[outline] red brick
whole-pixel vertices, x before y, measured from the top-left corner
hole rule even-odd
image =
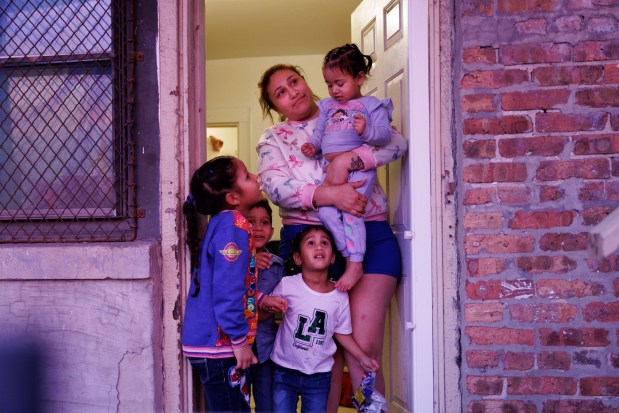
[[[553,25],[558,32],[576,32],[584,30],[584,19],[582,16],[574,15],[570,15],[568,16],[560,16],[555,20]]]
[[[503,320],[503,305],[499,302],[487,302],[478,304],[474,303],[466,303],[464,306],[464,315],[465,321],[469,323],[480,322],[495,322]]]
[[[516,258],[515,263],[519,269],[530,274],[539,274],[547,272],[556,274],[565,273],[574,270],[577,266],[577,262],[566,256],[527,256]]]
[[[552,112],[546,113],[540,112],[535,115],[535,130],[540,133],[555,132],[593,131],[603,130],[608,119],[608,114],[604,112],[592,113],[574,113],[568,114],[557,112]]]
[[[529,34],[547,34],[547,30],[548,24],[547,20],[543,18],[538,18],[534,19],[531,19],[520,22],[517,22],[513,25],[516,32],[524,35]]]
[[[586,305],[583,309],[583,319],[588,322],[598,321],[601,322],[609,322],[613,323],[619,321],[619,302],[604,303],[600,302],[594,302]]]
[[[596,108],[611,107],[619,107],[619,88],[598,88],[594,89],[588,89],[577,91],[575,95],[576,103],[583,106]]]
[[[540,237],[539,246],[544,251],[583,251],[587,249],[588,245],[588,241],[587,239],[588,233],[573,234],[569,233],[545,233]]]
[[[619,256],[612,255],[602,259],[595,260],[589,259],[586,260],[591,270],[602,273],[608,273],[615,272],[619,271]]]
[[[526,323],[567,323],[574,320],[578,312],[578,307],[572,304],[558,303],[552,303],[548,304],[531,304],[527,305],[521,304],[511,304],[509,307],[509,312],[512,320],[517,322]]]
[[[604,70],[603,83],[608,84],[615,84],[619,83],[619,64],[607,64],[604,66]]]
[[[498,5],[498,11],[505,14],[526,13],[557,11],[561,9],[563,3],[559,0],[547,0],[543,1],[535,0],[499,0]]]
[[[484,277],[490,275],[494,275],[499,274],[505,271],[507,265],[505,259],[501,258],[481,258],[473,259],[469,258],[466,260],[467,264],[467,275],[474,277]]]
[[[619,134],[607,134],[603,135],[597,135],[579,136],[574,138],[574,147],[573,154],[578,155],[614,154],[619,153]]]
[[[467,413],[537,413],[537,409],[534,403],[529,401],[517,400],[494,400],[485,398],[482,400],[476,400],[469,403]]]
[[[548,370],[552,369],[557,370],[562,370],[566,371],[570,369],[571,365],[571,358],[569,353],[561,351],[548,351],[539,353],[538,358],[538,367],[542,370]]]
[[[601,353],[587,350],[581,350],[583,351],[578,351],[574,353],[573,361],[574,365],[583,366],[591,366],[595,367],[599,369],[602,365]],[[606,358],[606,354],[604,354],[604,358]]]
[[[526,204],[530,203],[531,195],[531,191],[525,186],[502,186],[497,188],[497,196],[502,204]]]
[[[498,366],[498,355],[495,351],[485,350],[471,350],[466,353],[467,364],[469,368],[479,368],[483,369],[490,368]]]
[[[576,213],[572,211],[546,210],[547,211],[517,211],[512,219],[509,220],[508,224],[509,228],[516,229],[539,229],[561,227],[568,227],[573,223]]]
[[[566,104],[571,93],[569,89],[547,89],[543,90],[538,90],[522,92],[517,91],[509,93],[504,93],[501,98],[501,108],[504,110],[522,110],[545,109],[553,108],[559,105]]]
[[[471,213],[465,214],[464,219],[464,228],[468,231],[472,231],[482,229],[497,229],[501,228],[503,220],[502,213],[496,212],[489,212],[487,213]]]
[[[525,253],[533,251],[535,240],[534,236],[525,236],[498,234],[476,235],[466,235],[464,240],[465,252],[469,255],[479,254],[480,252],[484,252],[492,254],[515,253]]]
[[[600,84],[605,77],[606,72],[603,66],[599,65],[595,66],[547,66],[534,68],[532,72],[532,80],[537,81],[540,85],[545,86],[573,85],[586,84]]]
[[[491,0],[467,0],[463,2],[463,16],[474,16],[478,15],[485,16],[492,16],[494,13],[494,2]]]
[[[536,293],[540,298],[557,299],[580,298],[591,296],[599,296],[605,293],[604,285],[597,282],[592,282],[580,280],[550,279],[542,279],[536,282]]]
[[[584,377],[580,379],[581,396],[619,396],[619,377]]]
[[[491,163],[487,164],[477,164],[466,166],[464,169],[464,178],[465,182],[474,183],[513,182],[524,182],[528,176],[527,167],[525,163]]]
[[[507,377],[507,394],[529,395],[536,394],[540,394],[545,395],[549,394],[572,395],[576,394],[577,387],[577,383],[575,379],[571,377],[528,377]]]
[[[484,63],[491,64],[497,62],[497,50],[490,46],[484,47],[476,47],[463,50],[463,62],[468,64],[475,63]]]
[[[585,61],[596,61],[615,60],[619,60],[619,41],[613,40],[611,41],[585,41],[578,44],[574,47],[573,58],[574,62]]]
[[[605,183],[605,188],[607,196],[607,199],[611,201],[619,201],[619,180],[612,180],[614,181],[609,181]]]
[[[617,31],[617,20],[614,16],[608,15],[603,16],[590,16],[588,23],[588,31],[596,33],[609,33]]]
[[[619,129],[619,114],[613,113],[611,113],[610,120],[611,129],[614,131],[618,131]]]
[[[601,400],[581,399],[564,399],[560,400],[545,400],[542,413],[617,413],[615,408],[605,404]]]
[[[533,369],[534,363],[534,353],[516,352],[506,352],[503,358],[504,360],[504,369],[509,370],[524,371]]]
[[[478,188],[474,189],[469,189],[464,193],[463,202],[464,205],[480,205],[490,203],[492,200],[492,195],[496,193],[496,190],[493,188]]]
[[[499,48],[499,62],[507,66],[525,64],[548,63],[559,63],[571,61],[572,57],[572,46],[566,43],[549,43],[509,44],[505,45]]]
[[[565,198],[565,189],[558,186],[554,186],[544,185],[539,188],[539,196],[540,202],[555,201],[560,200]]]
[[[532,280],[521,279],[516,280],[488,280],[473,282],[467,282],[465,288],[469,298],[475,300],[489,300],[511,298],[527,298],[534,295],[534,289]]]
[[[496,140],[469,140],[464,142],[463,146],[463,150],[465,157],[473,159],[491,159],[496,157]]]
[[[503,139],[499,140],[498,145],[500,155],[507,158],[511,158],[523,156],[556,156],[562,153],[569,140],[565,137],[553,136],[547,136],[545,137],[517,138],[509,139]]]
[[[588,347],[607,347],[610,343],[608,336],[608,330],[601,328],[562,328],[558,330],[546,329],[540,329],[540,341],[543,346],[565,346]]]
[[[588,208],[582,211],[581,216],[582,216],[584,225],[591,226],[595,225],[599,223],[615,209],[615,207],[607,206],[603,207],[596,207]]]
[[[472,118],[464,120],[464,133],[467,135],[473,135],[477,134],[484,135],[488,134],[493,135],[518,134],[532,131],[532,124],[531,120],[528,116],[516,115],[509,115],[498,118]]]
[[[619,297],[619,278],[615,278],[613,281],[613,293],[615,297]]]
[[[502,393],[503,387],[503,383],[504,379],[500,377],[494,376],[470,376],[470,375],[466,377],[466,383],[468,392],[472,394],[483,395],[498,395]]]
[[[526,345],[533,345],[535,342],[535,330],[527,329],[502,328],[490,327],[466,326],[464,332],[469,337],[471,344],[480,345],[507,345],[511,344]]]
[[[500,70],[476,71],[472,71],[464,75],[461,81],[460,86],[464,89],[475,89],[475,90],[487,88],[494,89],[517,85],[528,82],[529,80],[529,75],[526,70],[516,69],[502,69]]]
[[[571,178],[594,179],[608,179],[610,176],[610,166],[608,160],[603,158],[592,158],[588,159],[581,159],[566,161],[541,161],[536,172],[536,178],[543,181],[558,180],[565,180]]]
[[[494,101],[495,95],[489,94],[476,94],[474,95],[466,95],[462,97],[461,102],[461,107],[463,112],[475,113],[487,111],[494,111],[498,108]]]
[[[610,361],[610,366],[614,368],[619,368],[619,354],[611,354]]]
[[[578,195],[578,199],[581,201],[600,201],[606,199],[605,187],[603,182],[585,182],[579,190]]]

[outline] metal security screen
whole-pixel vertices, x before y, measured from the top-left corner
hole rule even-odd
[[[132,142],[131,136],[134,71],[133,34],[134,33],[132,1],[92,0],[0,0],[0,242],[59,242],[132,240],[135,236],[136,224]]]

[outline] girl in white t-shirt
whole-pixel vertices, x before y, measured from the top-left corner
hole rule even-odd
[[[288,307],[277,334],[271,358],[275,362],[274,385],[274,411],[287,413],[295,411],[300,396],[302,401],[301,413],[325,411],[330,387],[333,358],[336,348],[334,339],[357,359],[366,371],[378,371],[379,365],[377,361],[367,356],[352,336],[352,330],[348,294],[336,289],[328,274],[329,265],[334,262],[333,240],[331,234],[322,226],[309,226],[298,234],[293,241],[293,258],[296,264],[301,266],[301,273],[290,277],[284,277],[272,292],[272,296],[283,296],[288,302]]]

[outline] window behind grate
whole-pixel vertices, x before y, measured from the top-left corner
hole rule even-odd
[[[0,2],[0,242],[43,242],[120,241],[134,239],[136,230],[135,189],[133,171],[133,148],[131,136],[134,70],[133,5],[131,1],[117,0],[7,0]]]

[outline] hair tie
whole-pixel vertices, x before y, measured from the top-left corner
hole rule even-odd
[[[192,203],[194,203],[194,199],[192,195],[190,193],[186,198],[186,202],[194,204]]]

